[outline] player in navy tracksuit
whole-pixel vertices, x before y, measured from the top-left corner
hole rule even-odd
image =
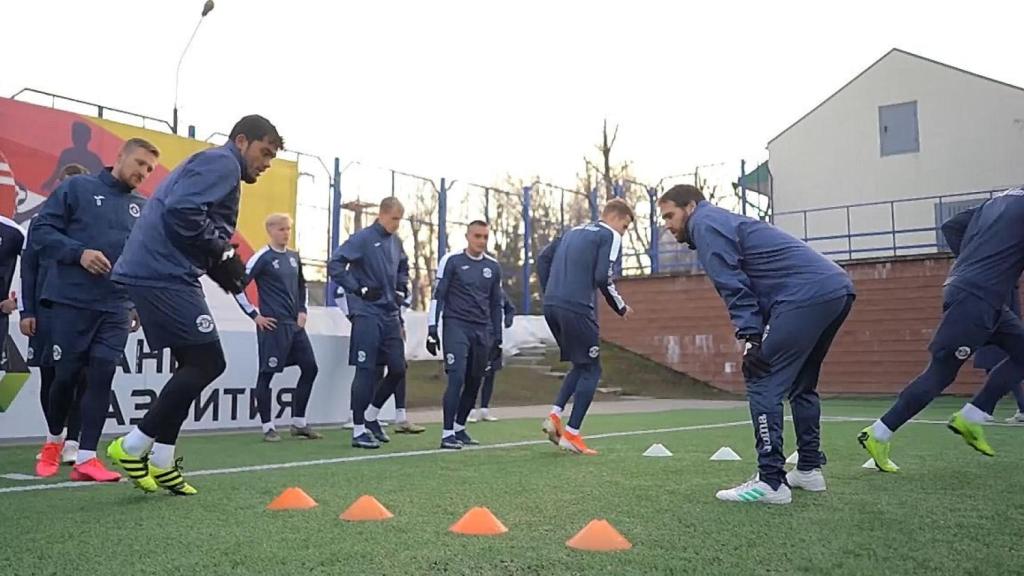
[[[32,243],[40,258],[52,264],[40,297],[54,321],[49,331],[55,374],[46,415],[49,433],[36,467],[37,476],[47,477],[57,474],[65,437],[65,425],[72,407],[79,373],[85,367],[87,385],[81,400],[82,426],[79,449],[71,480],[118,481],[121,475],[106,469],[96,455],[96,450],[108,413],[113,376],[122,358],[129,331],[138,330],[138,322],[126,290],[111,280],[110,274],[147,201],[135,191],[156,167],[159,152],[151,143],[140,139],[130,139],[121,148],[114,166],[96,175],[78,176],[64,181],[45,203],[34,224]]]
[[[503,360],[500,349],[491,361],[486,371],[480,393],[480,402],[479,421],[486,422],[494,422],[499,420],[489,413],[489,406],[493,391],[494,384],[497,372],[503,368]],[[512,326],[516,309],[502,289],[502,303],[503,325],[506,329]],[[471,411],[468,422],[477,422],[478,420]]]
[[[443,420],[441,449],[460,449],[465,445],[480,444],[466,433],[465,426],[489,363],[500,353],[502,341],[501,269],[496,260],[485,253],[490,231],[487,223],[478,220],[470,223],[467,229],[467,249],[461,252],[447,254],[439,261],[436,276],[436,285],[430,305],[428,320],[427,351],[434,356],[442,343],[445,369],[448,376],[448,383],[443,398]],[[443,316],[443,344],[439,337],[438,325]]]
[[[29,225],[23,253],[21,259],[21,292],[17,298],[20,311],[20,330],[28,339],[26,362],[28,366],[40,368],[40,404],[44,418],[49,408],[50,393],[55,376],[55,370],[52,359],[52,343],[49,337],[50,327],[49,306],[41,306],[41,297],[51,262],[41,262],[38,251],[32,246],[31,237],[37,220],[33,219]],[[80,401],[85,389],[85,371],[81,370],[78,375],[74,398],[68,415],[65,440],[61,461],[66,464],[74,464],[77,456],[81,426]],[[70,177],[88,173],[76,164],[63,169],[58,184]]]
[[[942,225],[942,231],[956,259],[948,275],[943,292],[943,316],[929,346],[931,360],[927,368],[903,390],[895,404],[876,422],[862,431],[858,439],[872,457],[880,470],[891,472],[899,470],[889,458],[892,434],[922,410],[954,381],[961,366],[973,353],[989,344],[997,346],[1009,356],[989,373],[985,384],[972,400],[950,418],[948,427],[972,447],[985,455],[994,456],[994,451],[985,439],[982,425],[991,415],[998,400],[1024,379],[1024,323],[1007,307],[1007,296],[1018,281],[1024,267],[1024,190],[1019,188],[1006,191],[977,207],[958,214]]]
[[[225,291],[236,295],[244,289],[245,267],[231,242],[237,221],[242,182],[255,183],[284,144],[274,125],[259,115],[244,116],[232,129],[227,144],[194,153],[167,176],[149,201],[114,270],[114,280],[125,285],[138,310],[149,349],[170,348],[178,366],[138,426],[108,446],[108,455],[122,466],[138,488],[151,493],[161,487],[177,495],[192,495],[198,492],[184,480],[174,454],[176,439],[194,401],[226,368],[224,354],[199,279],[205,273]]]
[[[595,308],[595,291],[600,290],[609,306],[618,316],[627,317],[631,311],[613,285],[613,271],[621,256],[622,236],[635,219],[633,209],[621,199],[613,199],[606,204],[600,221],[575,227],[543,249],[537,259],[537,269],[543,293],[545,319],[561,350],[561,360],[572,362],[572,368],[566,377],[543,427],[550,441],[565,450],[578,454],[595,455],[596,451],[587,447],[580,433],[583,421],[591,403],[601,376],[599,328]],[[567,425],[563,426],[562,413],[569,398],[573,398],[573,410]]]
[[[0,300],[0,333],[2,337],[0,341],[0,346],[4,346],[4,356],[3,369],[6,369],[6,338],[9,332],[9,314],[18,308],[18,296],[10,291],[18,260],[25,244],[26,232],[15,222],[9,218],[0,215],[0,291],[0,295],[9,295]]]
[[[1007,358],[1006,354],[996,345],[988,345],[976,352],[974,363],[975,368],[984,369],[987,375],[1001,362]],[[1019,384],[1012,387],[1011,391],[1016,401],[1017,410],[1014,415],[1006,419],[1006,424],[1024,424],[1024,386]],[[1021,314],[1019,288],[1015,285],[1008,299],[1008,309],[1020,319]]]
[[[408,296],[408,261],[399,238],[395,235],[404,213],[404,208],[397,198],[389,197],[381,202],[376,223],[350,236],[337,250],[328,265],[329,277],[345,291],[352,327],[348,362],[357,369],[351,392],[351,403],[353,415],[353,447],[375,449],[380,447],[380,442],[388,440],[377,420],[380,406],[394,393],[406,370],[400,313],[401,302]],[[374,393],[378,365],[382,363],[387,366],[387,375]]]
[[[738,340],[744,342],[743,368],[758,457],[758,476],[740,486],[716,493],[719,500],[783,504],[791,502],[790,486],[816,491],[826,490],[821,468],[826,459],[820,448],[820,405],[817,388],[821,365],[838,330],[847,317],[855,297],[852,282],[843,269],[802,242],[770,224],[726,211],[706,201],[701,191],[691,185],[674,186],[658,200],[662,219],[678,241],[694,248],[707,275],[726,304]],[[787,476],[784,471],[783,434],[783,400],[788,394],[798,445],[799,461],[797,470]]]
[[[256,404],[261,419],[265,442],[281,441],[271,417],[272,408],[270,382],[274,374],[281,372],[285,367],[296,365],[301,369],[293,405],[293,421],[290,431],[292,435],[317,440],[322,437],[307,424],[305,415],[313,384],[318,372],[318,367],[309,338],[305,330],[307,293],[300,254],[287,248],[291,236],[292,220],[288,214],[272,214],[267,217],[265,224],[270,240],[269,244],[255,253],[246,264],[246,280],[256,282],[259,298],[259,309],[250,303],[244,292],[235,296],[245,313],[253,319],[257,326],[259,373],[256,388]]]

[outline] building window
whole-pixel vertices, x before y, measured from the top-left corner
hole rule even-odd
[[[882,106],[879,107],[879,125],[880,151],[882,157],[894,155],[919,152],[920,147],[919,140],[917,105],[916,101]]]

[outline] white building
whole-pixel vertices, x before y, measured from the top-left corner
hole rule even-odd
[[[1024,89],[899,50],[893,49],[768,143],[775,224],[809,241],[814,247],[839,259],[894,254],[902,254],[936,251],[935,223],[988,195],[965,193],[999,190],[1024,183]]]

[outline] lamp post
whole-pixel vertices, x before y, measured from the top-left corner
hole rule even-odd
[[[179,122],[178,105],[180,77],[180,73],[184,58],[188,51],[201,25],[205,18],[215,7],[213,0],[206,0],[204,4],[201,16],[194,29],[179,59],[176,70],[175,81],[175,93],[172,122],[172,131],[176,136],[178,133],[178,126]]]

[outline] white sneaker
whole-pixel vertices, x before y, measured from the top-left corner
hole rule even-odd
[[[476,416],[476,411],[475,409],[470,411],[470,413],[467,419],[468,424],[469,423],[476,423],[478,422],[478,418]]]
[[[352,420],[347,420],[342,426],[343,429],[351,430],[354,428],[354,424]]]
[[[985,414],[984,417],[984,422],[988,423],[990,422],[994,422],[994,420],[995,420],[993,416],[988,414]]]
[[[499,420],[497,417],[492,416],[487,408],[481,408],[479,415],[479,420],[482,422],[495,422]]]
[[[1005,423],[1010,424],[1024,425],[1024,412],[1018,410],[1015,415],[1009,418],[1005,419]]]
[[[762,482],[756,474],[748,481],[734,488],[716,492],[716,498],[723,501],[728,501],[748,503],[789,504],[792,500],[792,494],[790,489],[785,483],[781,484],[778,490],[774,490],[767,484]]]
[[[801,489],[812,492],[822,492],[826,491],[826,483],[821,469],[817,468],[810,471],[806,471],[794,470],[787,473],[786,479],[790,487],[796,489]]]
[[[75,464],[77,458],[79,447],[79,442],[69,440],[64,443],[61,460],[65,464]]]

